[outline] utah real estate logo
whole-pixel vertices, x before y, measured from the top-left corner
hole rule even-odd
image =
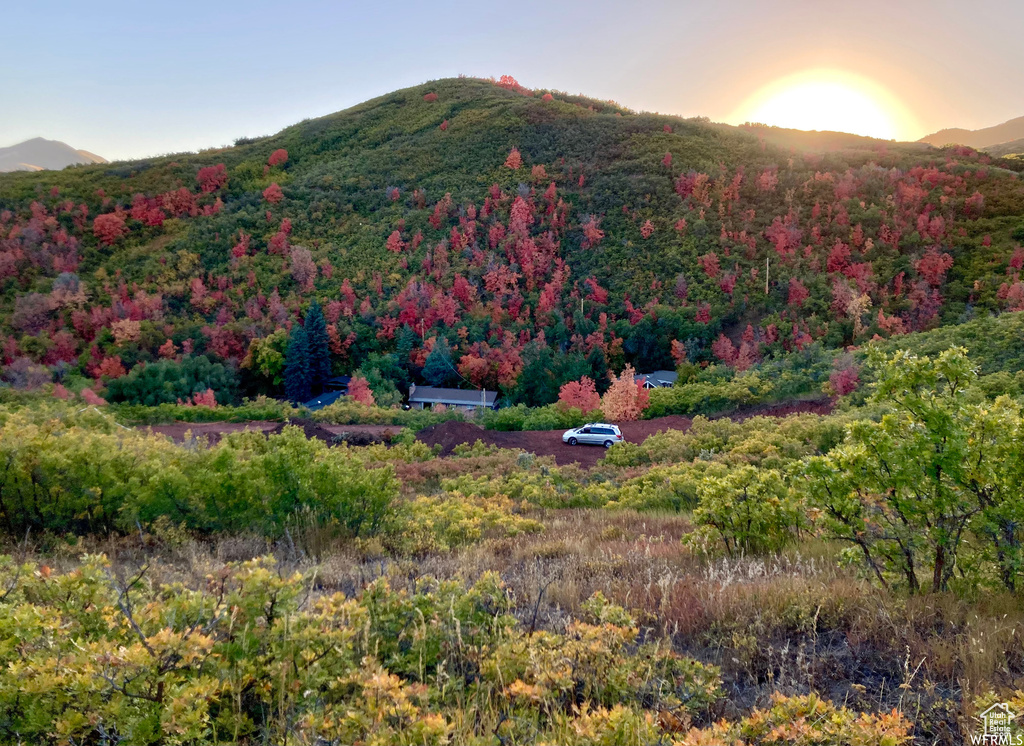
[[[987,746],[1024,746],[1024,734],[1018,732],[1014,733],[1011,727],[1011,723],[1017,716],[1011,711],[1006,703],[997,703],[992,705],[977,716],[984,726],[982,732],[971,734],[969,743]]]

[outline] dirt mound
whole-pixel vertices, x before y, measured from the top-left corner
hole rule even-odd
[[[456,446],[464,443],[471,444],[479,440],[492,444],[489,432],[474,424],[455,420],[450,420],[445,422],[429,426],[416,433],[417,439],[432,447],[436,445],[441,445],[440,456],[447,456],[451,454]]]
[[[775,417],[785,417],[795,414],[811,413],[818,415],[826,415],[831,413],[834,407],[832,400],[828,399],[816,399],[812,400],[782,402],[745,407],[733,412],[713,416],[712,419],[727,417],[738,422],[758,416]]]
[[[270,435],[280,434],[286,426],[294,426],[302,429],[307,439],[318,439],[331,444],[336,442],[336,434],[328,430],[322,426],[308,419],[292,419],[279,425],[266,433]]]

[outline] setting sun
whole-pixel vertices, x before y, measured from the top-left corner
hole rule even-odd
[[[905,139],[911,136],[914,125],[911,117],[900,102],[883,87],[868,79],[847,73],[829,70],[817,70],[786,77],[761,88],[740,106],[733,118],[737,122],[746,121],[802,130],[837,131],[888,139]]]

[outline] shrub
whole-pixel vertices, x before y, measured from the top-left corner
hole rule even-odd
[[[86,533],[134,530],[138,523],[149,525],[164,516],[196,532],[259,530],[271,537],[282,535],[291,520],[331,527],[347,536],[375,535],[392,529],[397,518],[391,507],[399,492],[392,466],[371,468],[348,448],[331,448],[319,440],[308,440],[299,428],[286,428],[282,434],[268,437],[256,432],[233,433],[211,448],[189,448],[176,445],[165,438],[120,428],[106,418],[85,426],[80,418],[36,422],[23,413],[8,415],[0,430],[0,455],[8,466],[0,478],[0,525],[6,532],[24,536],[25,530]]]
[[[61,575],[44,566],[0,558],[0,582],[6,593],[0,623],[0,740],[56,746],[61,743],[284,743],[372,743],[405,744],[478,742],[481,735],[520,727],[529,741],[582,744],[651,743],[662,738],[661,711],[676,712],[678,719],[705,714],[721,695],[719,670],[673,653],[666,645],[638,641],[639,630],[629,614],[597,595],[584,605],[585,622],[569,620],[564,632],[527,631],[512,617],[512,596],[495,573],[485,573],[472,585],[426,577],[397,589],[381,577],[354,598],[312,592],[315,576],[283,573],[270,557],[228,565],[196,584],[160,585],[142,573],[122,578],[103,556],[86,556],[80,567]]]
[[[910,741],[911,723],[897,710],[879,714],[860,714],[843,707],[839,707],[815,694],[787,697],[776,693],[768,710],[757,709],[748,717],[732,724],[724,720],[706,729],[693,729],[680,741],[675,742],[680,746],[709,746],[713,744],[740,743],[752,746],[787,743],[815,746],[898,746]]]
[[[205,356],[186,356],[180,361],[163,359],[153,363],[141,363],[133,368],[128,374],[110,381],[108,385],[107,398],[112,402],[122,402],[152,406],[192,400],[196,394],[202,394],[211,388],[218,404],[230,404],[237,401],[237,376],[234,370],[219,363],[213,363]]]

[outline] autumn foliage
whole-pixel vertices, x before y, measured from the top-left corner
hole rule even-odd
[[[347,392],[349,397],[356,402],[368,406],[373,406],[375,402],[373,394],[365,377],[356,375],[352,377],[349,383]]]
[[[605,417],[611,421],[628,421],[640,419],[649,402],[649,394],[643,385],[643,381],[634,381],[635,373],[633,366],[627,365],[619,375],[610,374],[610,387],[601,399],[601,408]]]
[[[601,406],[601,398],[596,389],[594,380],[584,375],[579,381],[570,381],[562,385],[559,391],[559,404],[564,408],[578,408],[585,414],[597,409]]]

